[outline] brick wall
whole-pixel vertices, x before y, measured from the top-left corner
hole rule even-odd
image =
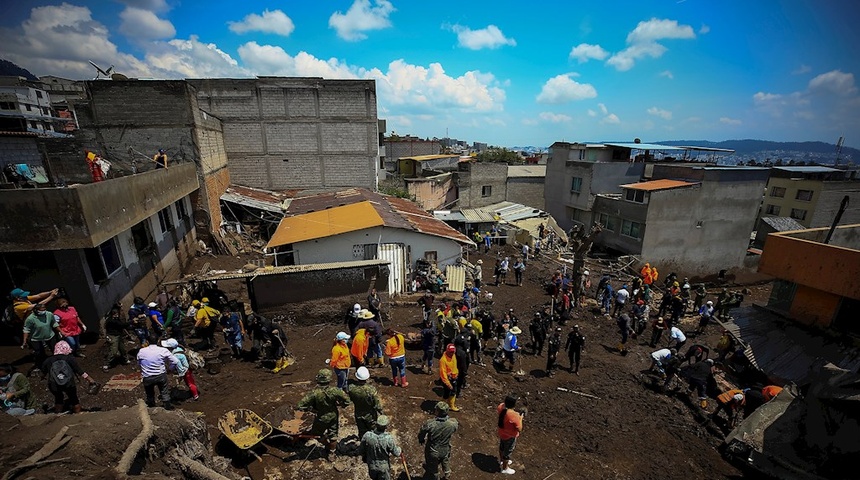
[[[458,173],[459,183],[459,207],[464,208],[477,208],[501,202],[506,200],[507,176],[507,163],[487,163],[473,162],[462,165]],[[491,187],[489,196],[484,196],[482,192],[485,186]]]
[[[543,210],[545,202],[544,197],[544,177],[509,177],[507,180],[506,200],[511,202],[518,203]]]
[[[8,164],[17,164],[42,165],[42,158],[37,145],[37,139],[34,137],[26,137],[0,136],[0,168],[4,167]]]

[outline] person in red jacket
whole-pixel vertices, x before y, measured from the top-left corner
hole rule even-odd
[[[497,408],[498,418],[499,454],[500,472],[504,474],[514,474],[515,470],[511,468],[511,455],[515,447],[516,441],[522,430],[522,424],[524,413],[520,413],[514,410],[518,399],[514,396],[509,395],[505,399]]]

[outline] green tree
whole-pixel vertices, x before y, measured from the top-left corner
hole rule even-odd
[[[522,164],[524,161],[517,153],[505,148],[495,147],[490,147],[485,151],[478,154],[476,158],[478,162],[489,162],[513,164]]]

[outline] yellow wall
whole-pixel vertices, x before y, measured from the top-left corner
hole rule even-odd
[[[767,189],[763,202],[760,216],[778,216],[789,217],[792,209],[794,208],[808,211],[803,220],[795,219],[805,227],[809,227],[823,186],[823,182],[819,180],[795,180],[788,178],[783,178],[771,177],[768,182]],[[813,195],[811,201],[803,201],[795,199],[799,190],[813,190]],[[771,196],[773,191],[774,187],[781,187],[786,189],[784,196],[780,198]],[[767,214],[768,205],[780,206],[780,210],[778,214]]]

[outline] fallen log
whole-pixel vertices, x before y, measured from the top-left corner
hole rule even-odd
[[[68,426],[64,426],[56,435],[32,455],[21,462],[6,473],[1,480],[9,480],[24,470],[46,464],[67,460],[69,457],[50,461],[42,461],[51,455],[71,440],[72,437],[66,437],[65,435],[69,428]]]
[[[578,395],[589,398],[598,399],[599,401],[600,397],[586,393],[562,387],[557,387],[557,390]]]
[[[215,471],[203,464],[187,456],[175,454],[173,457],[176,462],[180,465],[185,472],[194,478],[201,480],[230,480],[229,478]]]
[[[115,469],[120,478],[126,478],[134,460],[140,450],[144,448],[153,434],[153,426],[145,403],[142,399],[138,401],[138,411],[142,426],[142,430],[137,436],[129,445],[123,454]]]
[[[282,387],[294,386],[299,385],[304,385],[309,384],[312,382],[310,381],[301,381],[297,382],[294,382],[282,383]]]

